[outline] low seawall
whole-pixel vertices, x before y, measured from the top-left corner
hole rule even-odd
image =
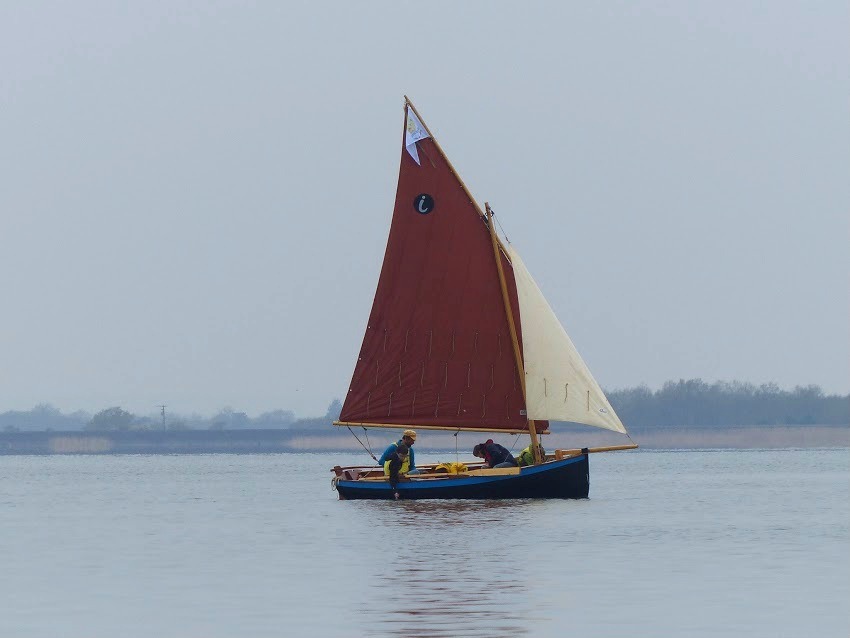
[[[290,445],[294,432],[277,430],[252,430],[196,431],[191,430],[171,432],[139,431],[123,432],[30,432],[0,433],[0,454],[30,454],[38,455],[61,454],[192,454],[215,453],[265,453],[294,451]]]
[[[166,432],[146,431],[118,432],[0,432],[0,455],[105,454],[174,454],[356,451],[364,449],[347,430],[336,429],[329,425],[326,430],[229,430],[217,431],[195,430]],[[850,447],[850,426],[807,425],[803,426],[748,426],[704,428],[655,428],[631,432],[631,439],[645,449],[723,449]],[[476,433],[459,433],[457,437],[451,432],[422,430],[417,447],[422,450],[470,452],[474,444],[492,436],[503,442],[513,440],[513,436]],[[585,428],[554,432],[541,438],[546,449],[616,445],[626,442],[621,435]],[[374,429],[368,432],[368,446],[378,455],[387,443],[399,434],[395,431]],[[362,430],[354,430],[362,442],[367,443]],[[525,446],[526,437],[520,437],[516,445]]]

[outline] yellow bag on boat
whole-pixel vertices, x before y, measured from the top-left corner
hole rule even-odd
[[[445,463],[440,463],[435,466],[434,472],[438,473],[443,471],[449,474],[457,474],[461,472],[467,471],[467,467],[465,464],[458,462],[447,462]]]

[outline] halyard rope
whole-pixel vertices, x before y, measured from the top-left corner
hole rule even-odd
[[[492,207],[490,207],[490,210],[492,214],[494,219],[495,219],[505,238],[505,240],[508,244],[512,244],[511,243],[501,223],[499,218],[497,218],[496,214]]]
[[[373,460],[378,461],[378,459],[372,452],[370,448],[363,444],[357,436],[353,431],[349,425],[347,428],[358,442],[363,447]],[[368,433],[365,427],[363,427],[364,433],[368,444]]]

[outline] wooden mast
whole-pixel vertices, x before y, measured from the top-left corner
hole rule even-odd
[[[490,235],[495,257],[503,301],[510,332],[518,375],[520,380],[523,398],[527,398],[524,367],[508,292],[501,260],[500,244],[496,235],[492,210],[486,201],[485,207]],[[541,463],[537,433],[534,420],[528,418],[528,429],[531,440],[533,457],[535,465]]]
[[[474,198],[418,111],[405,94],[405,106],[410,108],[415,114],[437,148],[440,152],[471,202],[483,220],[487,222],[493,247],[505,310],[509,326],[518,374],[524,399],[526,398],[526,389],[524,367],[515,326],[501,261],[500,254],[504,247],[495,232],[492,211],[485,201],[486,216],[481,210]],[[528,419],[528,430],[531,440],[534,463],[538,464],[543,462],[540,453],[539,443],[534,420]]]

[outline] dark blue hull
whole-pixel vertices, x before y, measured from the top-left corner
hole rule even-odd
[[[504,499],[527,498],[587,498],[589,491],[589,473],[588,454],[520,469],[520,474],[449,478],[432,480],[424,479],[399,482],[397,490],[402,499]],[[341,479],[335,484],[341,500],[366,499],[379,499],[390,500],[394,498],[393,491],[387,482],[349,480]]]

